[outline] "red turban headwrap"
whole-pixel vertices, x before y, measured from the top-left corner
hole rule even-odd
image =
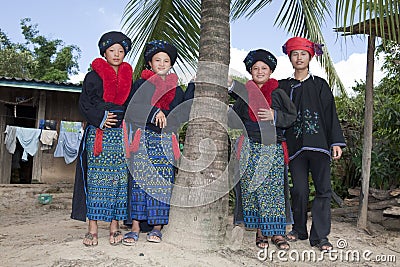
[[[316,44],[305,38],[299,37],[291,37],[282,47],[283,52],[289,56],[290,58],[290,55],[291,51],[296,50],[304,50],[310,53],[310,54],[312,58],[315,54],[318,56],[323,54],[322,48],[323,44]]]

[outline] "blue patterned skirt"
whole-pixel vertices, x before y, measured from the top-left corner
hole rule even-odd
[[[93,127],[89,129],[86,143],[88,163],[87,176],[87,190],[86,194],[87,212],[87,216],[89,220],[100,220],[110,222],[113,220],[127,220],[127,204],[128,172],[124,151],[123,132],[123,128],[117,128],[107,129],[103,132],[102,151],[99,156],[94,156],[93,151],[96,132],[96,128]]]
[[[149,130],[145,130],[141,136],[139,150],[131,156],[129,163],[131,173],[133,177],[131,199],[131,219],[138,220],[147,220],[149,225],[167,225],[169,219],[170,201],[174,179],[174,165],[173,167],[174,158],[172,146],[172,135],[164,133],[159,134]]]
[[[240,168],[243,209],[245,226],[249,228],[261,229],[263,236],[281,235],[285,235],[286,225],[285,196],[284,189],[284,176],[285,172],[283,151],[281,144],[264,145],[257,143],[245,138],[242,147],[240,157]]]

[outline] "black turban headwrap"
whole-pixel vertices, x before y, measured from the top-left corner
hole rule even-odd
[[[246,69],[250,74],[251,72],[251,68],[257,61],[261,61],[267,64],[270,68],[272,72],[274,71],[277,65],[277,60],[275,56],[271,53],[270,52],[263,49],[257,49],[259,50],[254,50],[249,52],[243,62],[245,63]]]
[[[149,69],[148,62],[152,60],[152,57],[156,54],[160,52],[164,52],[167,53],[170,58],[171,62],[171,66],[173,66],[177,58],[177,51],[176,47],[163,40],[155,40],[146,44],[144,53],[144,57],[146,64],[146,65]]]
[[[102,35],[100,39],[98,44],[101,56],[104,56],[105,51],[110,47],[116,43],[120,44],[123,48],[125,52],[125,56],[131,49],[131,39],[121,32],[115,31],[111,31]]]

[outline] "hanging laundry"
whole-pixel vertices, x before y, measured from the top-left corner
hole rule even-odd
[[[59,139],[54,153],[54,157],[64,157],[66,164],[70,164],[77,158],[80,144],[83,134],[82,122],[75,122],[61,121],[60,128]]]
[[[56,130],[57,125],[57,121],[53,120],[47,120],[41,119],[39,122],[39,129],[54,130]]]
[[[41,146],[41,150],[49,150],[52,148],[53,142],[53,141],[57,140],[58,136],[58,135],[57,131],[53,130],[42,130],[41,137],[40,135]]]
[[[28,154],[32,156],[34,156],[36,153],[38,149],[39,136],[40,136],[42,130],[40,129],[17,127],[16,130],[16,136],[17,138],[24,150],[23,152],[22,159],[24,161],[28,161]]]
[[[6,148],[9,152],[9,153],[14,154],[16,147],[16,126],[13,126],[7,125],[4,133],[6,134],[4,144],[5,142]]]

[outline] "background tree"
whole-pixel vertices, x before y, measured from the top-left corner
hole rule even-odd
[[[23,45],[17,44],[11,42],[6,34],[0,30],[0,76],[11,77],[26,78],[31,79],[34,66],[34,59],[32,55]]]
[[[397,59],[400,58],[400,45],[393,43],[386,46],[380,45],[377,50],[377,55],[384,55],[383,71],[387,74],[374,89],[374,113],[373,136],[371,159],[371,176],[370,183],[371,187],[378,189],[392,189],[400,186],[400,168],[398,163],[400,158],[400,63]],[[334,180],[336,185],[343,190],[337,190],[343,197],[347,196],[347,188],[361,187],[362,154],[363,144],[364,111],[365,103],[364,95],[365,91],[365,82],[359,82],[353,89],[357,94],[349,98],[345,97],[341,97],[336,99],[338,114],[344,129],[347,145],[343,155],[343,161],[335,162]]]
[[[13,77],[46,81],[67,82],[69,75],[77,74],[79,69],[78,60],[80,57],[80,49],[74,45],[64,45],[63,41],[57,39],[51,40],[40,34],[37,28],[38,24],[31,24],[31,19],[25,18],[20,22],[22,33],[26,41],[24,44],[12,43],[4,32],[0,31],[0,76]]]

